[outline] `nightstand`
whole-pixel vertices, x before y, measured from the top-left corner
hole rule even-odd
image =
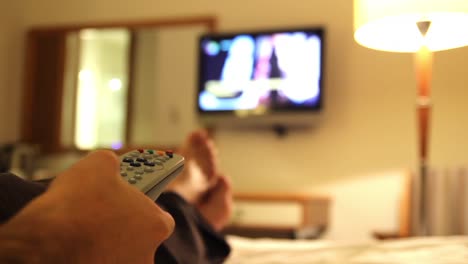
[[[299,238],[314,239],[319,237],[326,230],[329,220],[329,212],[330,200],[328,197],[309,194],[277,193],[236,193],[234,196],[234,213],[230,224],[225,229],[223,233],[249,237],[261,237],[284,238],[294,239]]]

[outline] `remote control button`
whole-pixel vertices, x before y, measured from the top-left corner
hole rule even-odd
[[[144,170],[142,169],[138,169],[138,171],[137,169],[135,173],[139,174],[143,174],[144,172]]]
[[[124,158],[123,161],[125,163],[132,163],[135,161],[133,159],[129,158]]]
[[[148,161],[144,163],[144,165],[152,167],[156,165],[155,164],[154,162],[150,162]]]
[[[120,175],[124,177],[127,176],[127,173],[122,171],[120,174]]]
[[[138,149],[136,150],[140,153],[143,153],[145,151],[142,149]]]
[[[154,164],[158,165],[163,166],[163,162],[158,160],[153,162],[155,163]]]
[[[144,154],[143,158],[147,159],[151,159],[153,156],[154,155],[148,154]]]
[[[134,167],[129,166],[125,169],[128,171],[133,171],[134,169]]]
[[[174,153],[172,152],[174,151],[169,150],[167,152],[166,150],[166,155],[170,157],[171,158],[172,158]]]
[[[149,173],[154,172],[154,171],[155,170],[150,167],[146,167],[144,170],[144,171]]]
[[[137,182],[137,180],[135,178],[131,178],[127,181],[132,184],[138,183]]]
[[[131,163],[130,162],[130,166],[135,167],[141,167],[141,163],[135,162]]]
[[[150,154],[154,154],[154,150],[148,150],[147,152]]]
[[[163,151],[157,151],[157,154],[160,156],[164,156],[165,154],[165,152]]]
[[[142,179],[142,175],[140,174],[136,174],[134,177],[135,179],[140,180]]]
[[[146,159],[144,158],[140,158],[142,157],[138,158],[135,160],[138,162],[146,162]]]

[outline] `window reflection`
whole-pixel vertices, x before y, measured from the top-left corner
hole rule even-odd
[[[71,67],[71,63],[67,63],[68,71],[72,71],[78,75],[74,87],[70,85],[66,88],[77,92],[65,92],[64,98],[69,104],[71,100],[65,97],[72,96],[76,99],[72,117],[74,125],[74,129],[66,128],[73,133],[71,143],[80,149],[111,148],[118,148],[125,139],[125,130],[127,107],[128,79],[128,67],[130,43],[130,33],[127,29],[97,30],[89,29],[80,31],[77,36],[69,36],[78,42],[78,54],[77,67]],[[70,47],[74,45],[66,45]]]

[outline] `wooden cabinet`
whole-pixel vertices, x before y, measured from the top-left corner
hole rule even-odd
[[[309,194],[277,193],[235,193],[234,198],[235,205],[233,217],[231,223],[225,230],[225,234],[231,234],[250,237],[298,238],[317,238],[326,230],[329,220],[329,212],[330,200],[328,197]]]

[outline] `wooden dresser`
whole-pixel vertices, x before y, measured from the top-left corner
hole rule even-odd
[[[281,193],[238,193],[234,194],[234,204],[235,202],[233,217],[230,225],[225,228],[224,233],[229,234],[251,237],[261,237],[288,238],[292,239],[301,238],[312,239],[319,238],[321,234],[325,231],[329,222],[329,216],[330,198],[311,194]]]

